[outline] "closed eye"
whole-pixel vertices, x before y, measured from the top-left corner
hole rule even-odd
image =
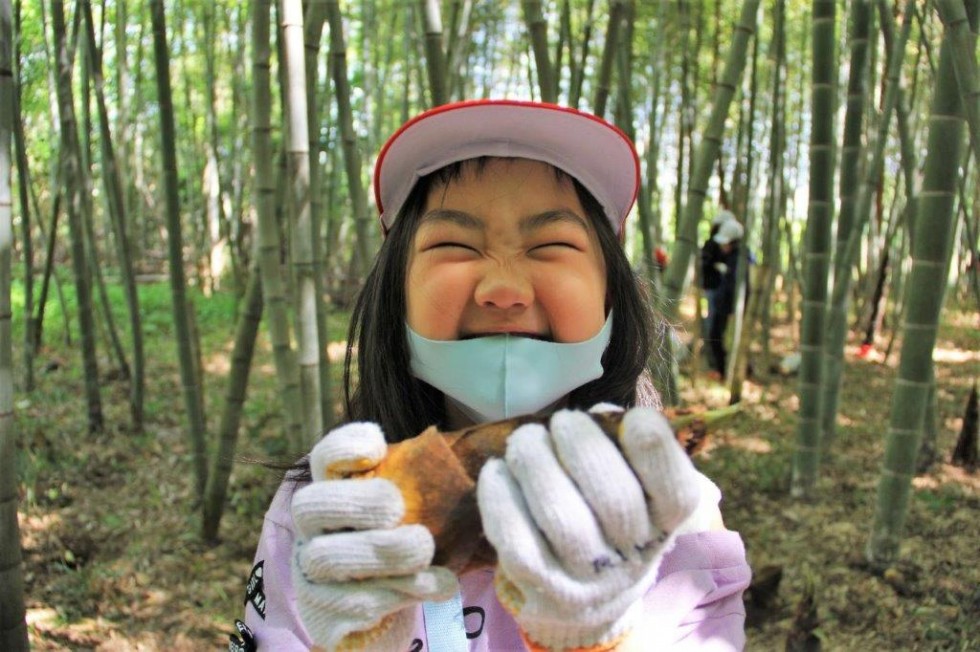
[[[532,247],[532,250],[538,250],[547,248],[556,247],[566,248],[578,251],[580,248],[579,246],[571,242],[561,241],[554,241],[541,244]]]
[[[474,247],[460,242],[450,241],[443,242],[437,242],[427,246],[425,250],[443,249],[450,248],[459,248],[473,251],[477,251]]]

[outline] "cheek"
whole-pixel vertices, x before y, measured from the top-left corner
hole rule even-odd
[[[469,298],[472,284],[468,274],[461,270],[453,270],[442,267],[438,270],[426,269],[424,265],[410,265],[406,287],[407,311],[406,318],[409,326],[422,336],[432,339],[455,339],[458,335],[461,316]]]
[[[579,342],[590,338],[598,333],[606,319],[605,306],[606,285],[604,275],[594,274],[573,275],[567,274],[549,284],[547,292],[539,293],[539,299],[548,315],[554,339],[560,342]]]

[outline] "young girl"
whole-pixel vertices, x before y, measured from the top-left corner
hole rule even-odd
[[[639,188],[639,162],[632,144],[617,128],[592,115],[548,104],[508,101],[476,101],[441,106],[409,121],[382,148],[375,170],[375,193],[386,238],[353,312],[345,376],[347,424],[328,433],[311,452],[308,473],[286,480],[267,513],[246,597],[246,616],[237,650],[365,649],[386,651],[739,649],[744,645],[742,593],[751,578],[740,536],[722,526],[717,486],[696,471],[675,441],[645,371],[653,334],[648,305],[621,247],[624,225]],[[326,477],[325,468],[370,469],[385,457],[387,444],[416,436],[433,423],[445,431],[538,411],[549,416],[544,425],[524,424],[508,438],[505,457],[488,461],[479,474],[476,493],[485,537],[497,554],[497,566],[460,575],[433,564],[434,540],[425,526],[401,524],[405,506],[399,491],[389,480]],[[584,409],[601,412],[626,410],[618,447],[602,432]]]

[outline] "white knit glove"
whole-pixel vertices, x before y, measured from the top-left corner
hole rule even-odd
[[[673,542],[673,532],[693,512],[699,501],[700,484],[696,470],[674,437],[668,422],[658,411],[647,408],[633,408],[623,416],[618,447],[585,412],[563,410],[552,415],[549,429],[537,424],[525,424],[509,436],[505,460],[493,459],[482,468],[476,490],[485,534],[499,556],[495,587],[500,601],[513,614],[531,644],[553,650],[606,645],[627,634],[641,608],[641,599],[655,580],[660,559]],[[592,409],[606,411],[613,407],[605,403]]]
[[[404,515],[404,503],[397,486],[385,479],[330,479],[371,470],[385,457],[387,447],[381,429],[373,423],[352,423],[331,431],[313,449],[310,460],[313,482],[296,491],[291,504],[296,532],[292,563],[292,573],[300,616],[313,642],[329,650],[351,649],[388,651],[407,647],[415,620],[415,605],[427,600],[444,601],[457,591],[456,577],[448,569],[431,566],[435,543],[429,531],[422,525],[399,525]]]
[[[728,270],[728,265],[722,262],[718,262],[714,264],[715,270],[721,274],[725,274]]]

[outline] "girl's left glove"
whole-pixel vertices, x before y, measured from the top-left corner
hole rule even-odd
[[[552,415],[548,429],[538,424],[522,425],[508,439],[505,460],[493,459],[482,468],[476,490],[485,534],[499,556],[495,585],[500,602],[514,615],[531,647],[559,650],[578,648],[609,649],[626,636],[641,608],[641,599],[655,580],[660,560],[673,541],[672,533],[695,510],[700,498],[700,482],[696,470],[678,443],[664,415],[650,408],[633,408],[624,415],[617,446],[585,412],[564,410]],[[619,408],[603,404],[592,411]]]

